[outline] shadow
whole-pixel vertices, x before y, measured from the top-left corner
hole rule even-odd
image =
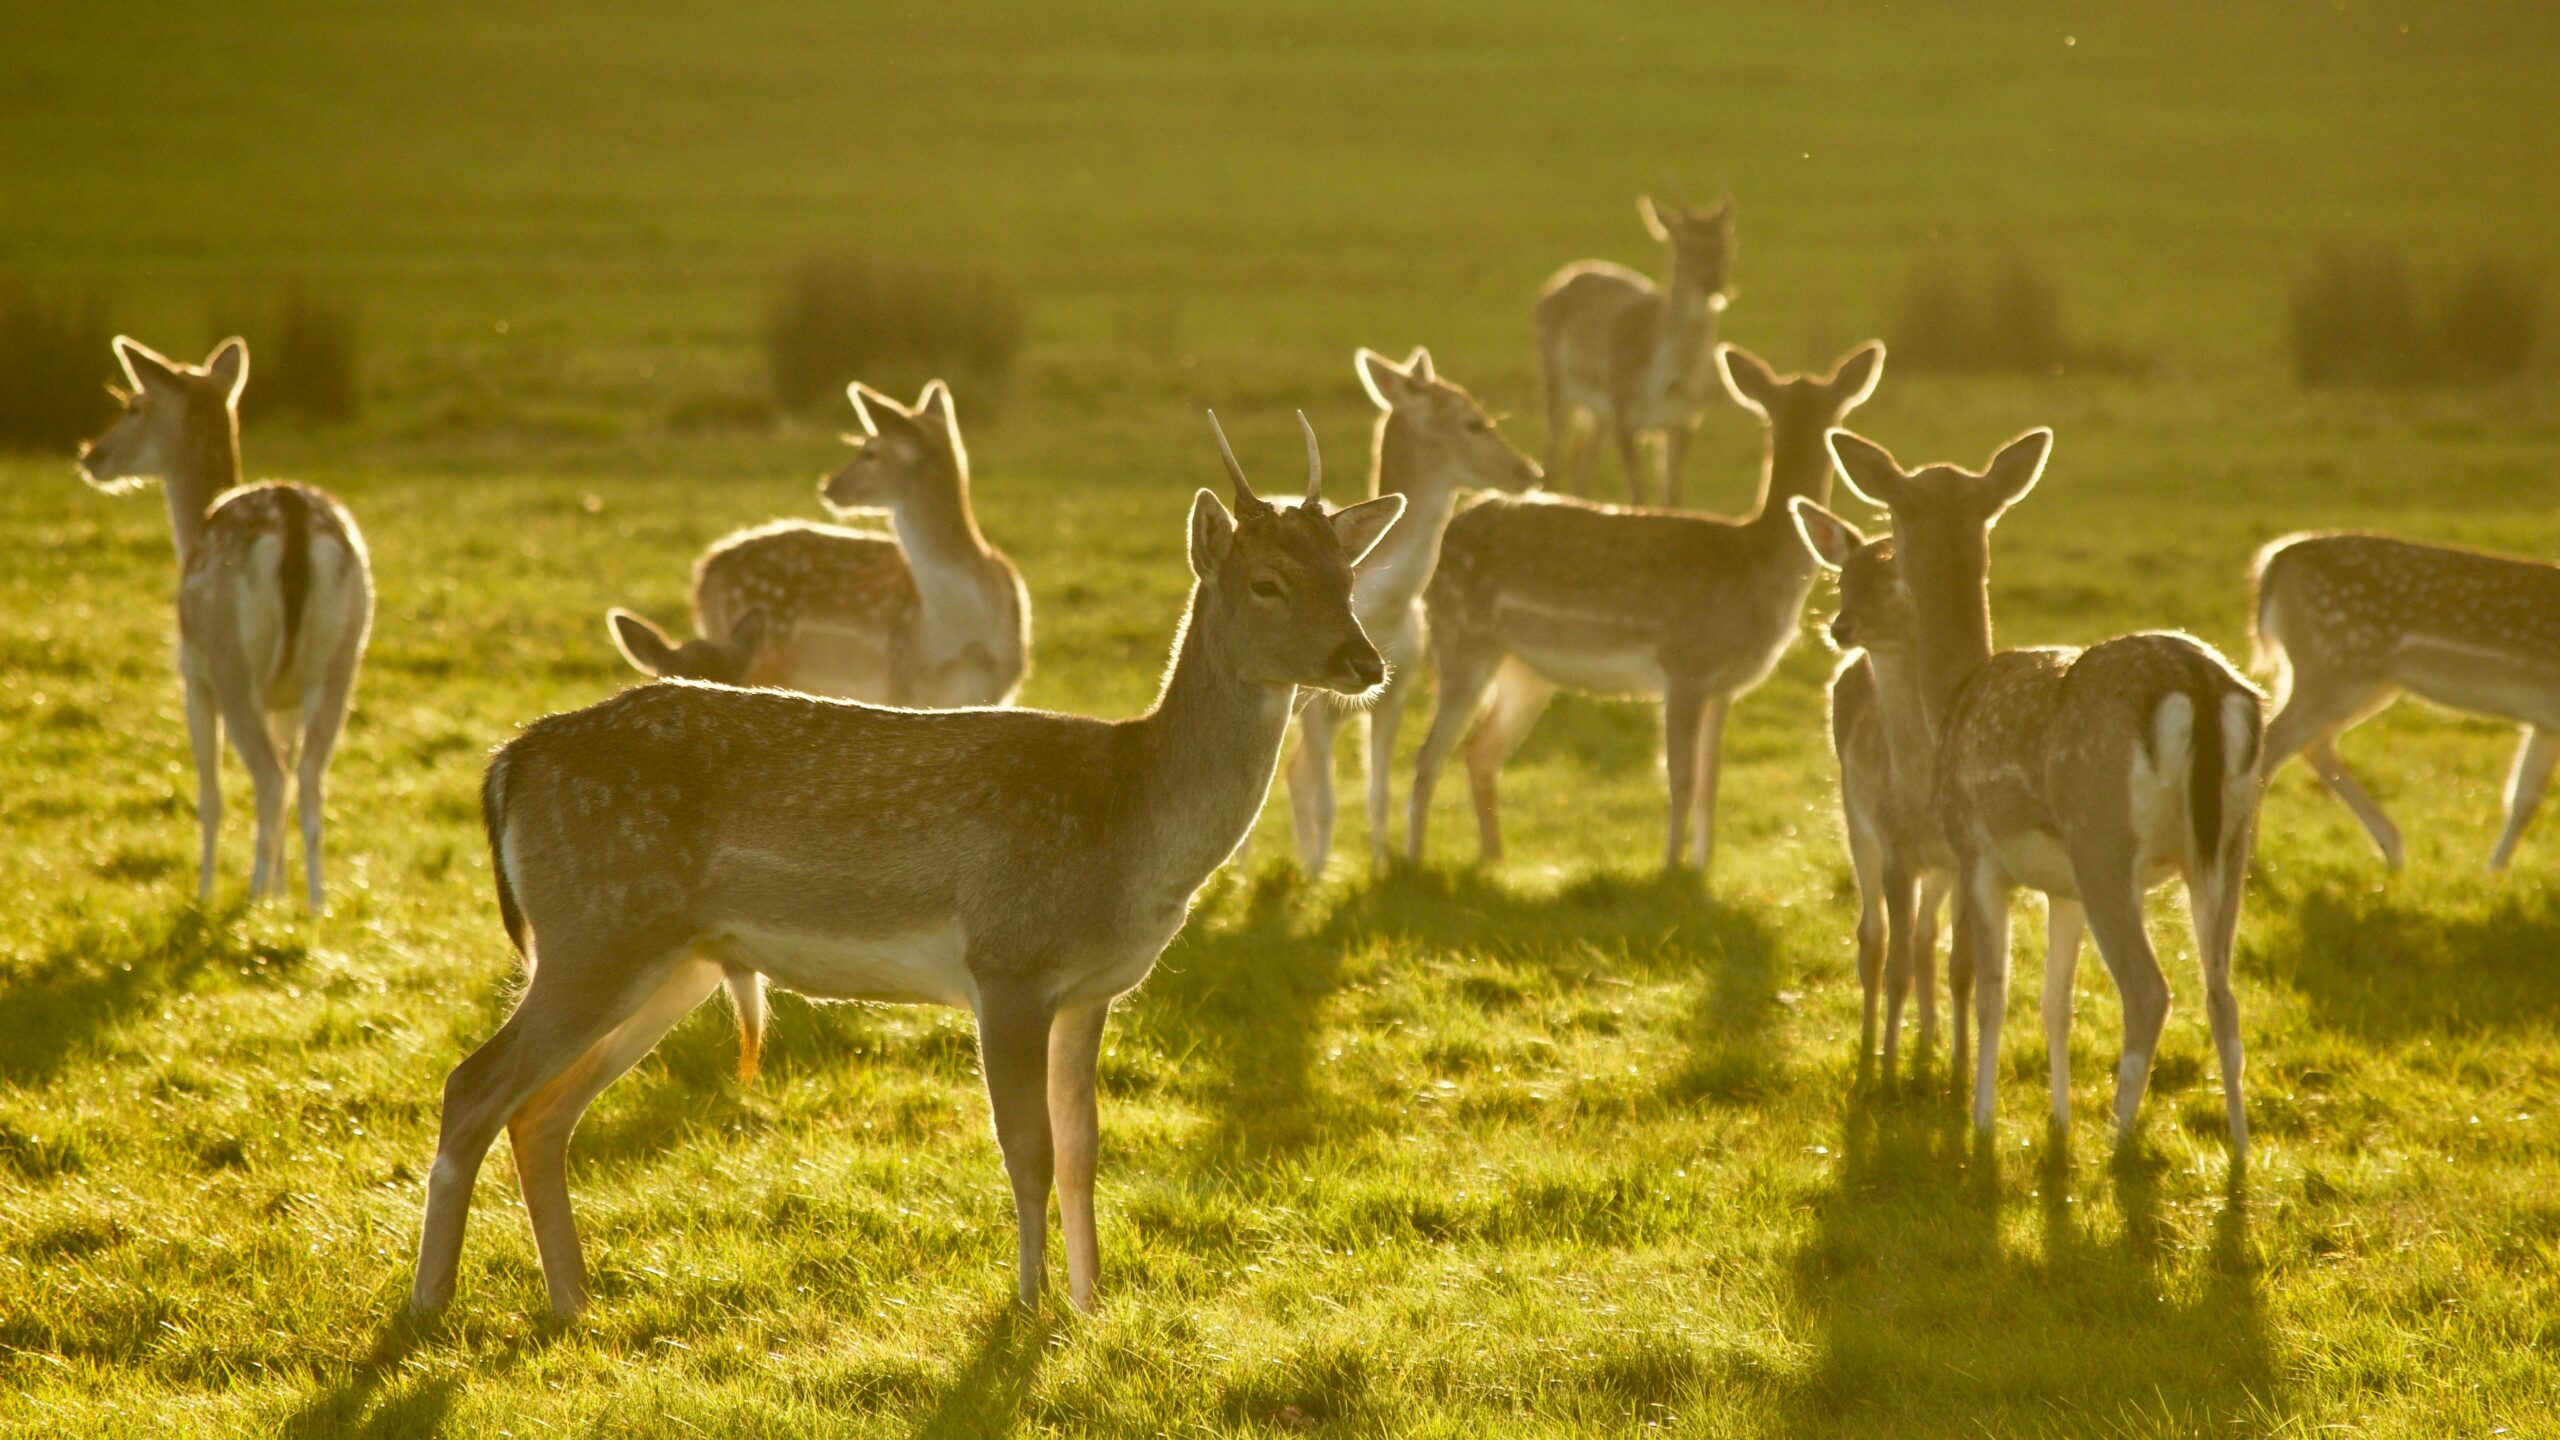
[[[2560,1022],[2560,987],[2553,984],[2552,956],[2560,951],[2560,893],[2523,883],[2473,909],[2416,905],[2322,875],[2297,884],[2271,883],[2253,900],[2256,966],[2303,994],[2318,1025],[2364,1038],[2386,1040],[2445,1030],[2544,1030]]]
[[[1977,1146],[1963,1111],[1921,1099],[1883,1096],[1852,1101],[1830,1187],[1815,1201],[1815,1222],[1794,1263],[1795,1300],[1820,1351],[1787,1409],[1797,1426],[1849,1433],[2010,1433],[2051,1428],[2059,1416],[2080,1429],[2201,1433],[2261,1421],[2277,1404],[2279,1387],[2248,1230],[2246,1170],[2234,1169],[2220,1190],[2196,1171],[2174,1172],[2146,1148],[2077,1160],[2067,1139],[2050,1137],[2032,1159]],[[2016,1210],[2026,1201],[2042,1237],[2021,1236]],[[2192,1222],[2217,1205],[2208,1236]]]
[[[246,900],[237,900],[215,909],[184,900],[119,921],[87,924],[0,985],[0,1083],[28,1086],[47,1084],[95,1038],[155,1004],[164,992],[192,984],[208,973],[281,975],[308,954],[302,942],[272,943],[245,935]]]
[[[1020,1426],[1022,1408],[1056,1325],[1047,1312],[1026,1312],[1010,1298],[998,1303],[978,1326],[973,1351],[911,1433],[919,1440],[970,1440],[1013,1434]]]
[[[461,1381],[450,1377],[431,1379],[405,1389],[395,1385],[402,1363],[424,1343],[434,1326],[413,1321],[403,1308],[383,1324],[369,1353],[341,1378],[323,1384],[282,1426],[279,1433],[289,1440],[309,1440],[345,1436],[384,1437],[436,1434],[461,1390]]]

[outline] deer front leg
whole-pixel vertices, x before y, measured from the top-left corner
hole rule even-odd
[[[1686,455],[1695,432],[1696,418],[1675,423],[1662,432],[1662,448],[1661,505],[1667,509],[1679,509]]]
[[[2008,970],[2009,884],[1990,861],[1971,857],[1962,864],[1958,893],[1958,945],[1969,953],[1973,966],[1976,1043],[1973,1091],[1973,1122],[1978,1138],[1988,1139],[1994,1123],[2001,1028],[2005,1016]]]
[[[1692,809],[1699,869],[1703,877],[1711,872],[1714,856],[1717,796],[1720,782],[1722,738],[1733,697],[1720,693],[1709,697],[1703,712],[1696,742],[1698,754]]]
[[[2068,1050],[2073,1008],[2076,962],[2086,922],[2079,902],[2058,895],[2049,897],[2046,964],[2042,1001],[2042,1019],[2048,1053],[2052,1129],[2058,1137],[2070,1129],[2069,1089],[2070,1059]]]
[[[1052,1024],[1049,1036],[1048,1100],[1050,1124],[1056,1147],[1060,1222],[1066,1253],[1071,1302],[1081,1312],[1095,1312],[1099,1270],[1093,1194],[1099,1147],[1097,1080],[1098,1057],[1109,1006],[1108,1000],[1061,1008]]]
[[[1018,1300],[1026,1308],[1037,1305],[1044,1282],[1048,1202],[1055,1164],[1048,1095],[1049,1052],[1053,1013],[1047,1004],[1028,992],[997,988],[981,992],[977,1013],[983,1072],[989,1091],[993,1123],[1015,1201],[1018,1229]]]
[[[1709,701],[1702,691],[1675,686],[1665,696],[1663,712],[1668,803],[1664,858],[1664,869],[1676,871],[1683,863],[1688,824],[1696,799],[1701,731]]]
[[[1330,839],[1337,808],[1332,778],[1337,718],[1328,702],[1320,696],[1303,707],[1298,716],[1298,742],[1287,773],[1293,825],[1302,870],[1309,876],[1320,875],[1330,851]]]

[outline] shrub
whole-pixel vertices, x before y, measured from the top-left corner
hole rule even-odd
[[[0,446],[32,450],[65,450],[98,433],[116,410],[103,385],[119,376],[110,346],[113,336],[103,302],[92,296],[78,301],[40,296],[20,282],[0,282]]]
[[[2441,308],[2437,344],[2451,372],[2474,383],[2489,383],[2522,374],[2535,354],[2543,308],[2540,274],[2530,266],[2486,256],[2476,261],[2455,281]]]
[[[959,267],[887,260],[853,248],[806,253],[791,266],[767,316],[764,338],[775,394],[785,406],[814,410],[839,402],[847,383],[858,378],[900,394],[936,376],[988,388],[999,387],[1013,360],[1023,331],[1024,307],[1013,287],[985,272]]]
[[[251,382],[241,396],[244,423],[267,417],[291,417],[310,423],[335,423],[355,419],[361,408],[358,337],[353,307],[345,302],[316,297],[297,281],[277,299],[244,302],[236,299],[216,304],[208,316],[211,341],[236,334],[248,339],[251,351]]]
[[[1888,337],[1896,363],[1906,368],[1962,372],[2058,372],[2070,368],[2130,369],[2135,358],[2113,348],[2075,345],[2066,334],[2060,285],[2046,270],[2024,255],[2012,251],[1974,273],[1945,255],[1927,257],[1914,264]]]
[[[2378,245],[2332,247],[2303,272],[2292,293],[2291,341],[2295,370],[2304,385],[2396,385],[2487,384],[2521,374],[2536,352],[2543,306],[2539,272],[2525,265],[2484,256],[2452,279],[2435,307],[2424,306],[2409,263],[2400,252]]]

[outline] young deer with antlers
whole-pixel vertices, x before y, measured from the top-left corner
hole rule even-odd
[[[1343,718],[1357,714],[1367,731],[1367,802],[1373,859],[1382,866],[1392,854],[1391,795],[1392,760],[1401,715],[1424,657],[1427,631],[1421,597],[1438,561],[1443,532],[1463,490],[1523,491],[1540,480],[1539,468],[1499,433],[1494,420],[1465,389],[1437,375],[1427,350],[1416,348],[1402,366],[1364,348],[1354,358],[1362,384],[1381,413],[1375,429],[1372,494],[1404,494],[1408,510],[1361,571],[1352,596],[1355,615],[1390,664],[1388,685],[1372,704],[1357,707],[1319,699],[1300,711],[1298,746],[1286,772],[1302,868],[1320,872],[1328,855],[1336,808],[1333,786],[1334,743]]]
[[[738,1009],[744,1068],[756,1063],[767,979],[816,998],[962,1006],[975,1012],[993,1117],[1017,1209],[1019,1298],[1031,1304],[1043,1287],[1048,1197],[1056,1177],[1073,1303],[1092,1308],[1098,1271],[1092,1192],[1098,1143],[1094,1071],[1109,1003],[1141,981],[1183,922],[1195,892],[1240,843],[1267,795],[1298,686],[1362,693],[1384,681],[1384,666],[1350,609],[1355,571],[1405,507],[1397,495],[1326,513],[1311,428],[1307,503],[1284,511],[1257,498],[1219,436],[1236,499],[1233,515],[1204,489],[1192,503],[1188,550],[1196,582],[1157,706],[1121,723],[1014,709],[900,710],[776,691],[661,682],[534,724],[493,758],[482,792],[502,915],[531,976],[512,1016],[448,1078],[411,1305],[428,1313],[451,1298],[474,1175],[499,1129],[508,1130],[554,1312],[577,1312],[588,1292],[566,1184],[566,1143],[586,1106],[724,980]]]
[[[788,520],[744,530],[716,542],[696,564],[693,602],[702,651],[693,662],[673,658],[680,647],[637,616],[612,620],[616,641],[636,667],[656,675],[688,675],[913,708],[1011,704],[1029,671],[1030,600],[1014,566],[978,530],[970,502],[968,460],[948,387],[937,379],[912,410],[857,382],[848,391],[864,433],[844,437],[857,453],[820,485],[822,501],[839,513],[886,512],[896,537],[829,524]],[[700,673],[684,668],[697,662],[734,670],[733,674]]]
[[[1714,387],[1711,359],[1734,251],[1734,209],[1729,197],[1712,208],[1665,207],[1644,196],[1638,206],[1648,231],[1668,250],[1667,274],[1661,286],[1630,268],[1603,261],[1580,261],[1560,271],[1541,289],[1533,316],[1548,423],[1546,470],[1575,495],[1586,495],[1602,431],[1613,433],[1631,504],[1677,508],[1686,451]],[[1641,457],[1647,436],[1658,440],[1658,484],[1649,487]]]
[[[2235,1161],[2246,1154],[2242,1042],[2230,971],[2259,795],[2263,724],[2260,693],[2207,645],[2183,634],[2147,633],[2114,638],[2084,650],[1992,650],[1987,542],[1998,517],[2036,484],[2051,448],[2051,431],[2035,430],[2010,443],[1978,474],[1943,465],[1907,472],[1882,447],[1842,430],[1831,441],[1850,488],[1892,512],[1896,563],[1913,600],[1922,704],[1937,748],[1938,821],[1957,862],[1957,943],[1977,970],[1974,1126],[1987,1136],[1993,1121],[2008,972],[2009,894],[2021,885],[2080,908],[2122,999],[2125,1031],[2114,1106],[2119,1141],[2130,1138],[2169,1005],[2168,988],[2143,924],[2144,893],[2182,874],[2187,885]],[[2068,1043],[2076,944],[2049,954],[2044,1006],[2054,1128],[2068,1130]]]
[[[2259,670],[2277,676],[2280,709],[2268,727],[2269,769],[2305,752],[2316,776],[2355,813],[2392,869],[2405,862],[2400,832],[2338,758],[2335,742],[2346,731],[2410,692],[2449,708],[2517,722],[2524,728],[2506,793],[2506,823],[2487,863],[2492,872],[2506,867],[2560,760],[2560,565],[2360,533],[2289,536],[2262,549],[2253,568],[2252,626]]]
[[[1409,855],[1422,856],[1429,805],[1446,755],[1472,721],[1465,749],[1485,859],[1501,857],[1497,775],[1559,686],[1602,695],[1657,697],[1663,706],[1669,804],[1664,864],[1681,864],[1693,816],[1699,867],[1711,867],[1722,730],[1731,703],[1768,676],[1794,640],[1816,569],[1785,506],[1796,495],[1827,499],[1834,469],[1822,437],[1870,395],[1881,374],[1885,348],[1874,341],[1845,357],[1828,376],[1778,376],[1756,357],[1731,345],[1720,347],[1720,369],[1734,401],[1762,416],[1769,432],[1759,508],[1745,521],[1604,506],[1550,496],[1487,497],[1450,521],[1427,597],[1430,643],[1441,695],[1417,761],[1408,826]]]
[[[178,555],[178,655],[197,777],[201,842],[199,898],[212,896],[221,810],[220,754],[224,727],[253,782],[257,842],[250,891],[254,898],[286,886],[284,813],[289,789],[297,794],[310,909],[323,912],[323,777],[349,706],[373,611],[368,552],[352,517],[331,495],[312,487],[277,482],[241,487],[237,404],[248,377],[249,355],[243,339],[225,339],[200,368],[172,362],[126,336],[113,346],[132,389],[118,393],[124,410],[102,435],[82,448],[78,463],[87,480],[110,493],[123,493],[156,476],[163,484]]]

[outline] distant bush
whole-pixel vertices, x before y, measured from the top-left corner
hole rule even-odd
[[[2455,277],[2429,318],[2407,259],[2397,251],[2377,245],[2333,248],[2317,259],[2296,282],[2292,298],[2291,345],[2296,372],[2303,384],[2390,386],[2495,382],[2523,372],[2535,352],[2543,306],[2539,273],[2526,266],[2492,258],[2481,259]]]
[[[105,304],[94,296],[77,301],[41,296],[20,282],[0,280],[0,447],[33,450],[65,450],[95,435],[113,417],[115,407],[103,386],[118,376]]]
[[[2066,333],[2060,284],[2047,271],[2023,254],[2010,253],[1975,271],[1942,254],[1916,262],[1906,283],[1889,339],[1895,363],[1906,368],[1961,372],[2060,372],[2071,368],[2135,369],[2135,358],[2117,348],[2075,345]]]
[[[790,267],[767,316],[764,339],[775,394],[785,406],[816,410],[840,401],[846,384],[858,378],[902,394],[937,376],[989,389],[999,385],[1012,365],[1024,329],[1024,306],[1016,290],[996,276],[969,268],[891,261],[856,249],[806,253]]]
[[[241,397],[244,424],[266,417],[290,417],[309,423],[336,423],[355,419],[361,410],[358,333],[351,304],[314,295],[297,282],[277,298],[219,301],[208,314],[212,341],[237,334],[249,341],[252,379]]]

